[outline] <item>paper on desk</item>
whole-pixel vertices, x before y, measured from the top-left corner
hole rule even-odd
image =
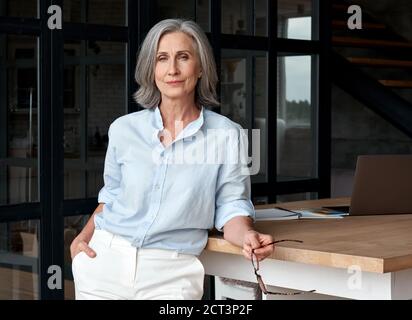
[[[256,219],[257,221],[268,220],[291,220],[300,218],[298,213],[289,212],[287,211],[274,208],[270,208],[268,209],[259,209],[255,210],[256,214]]]

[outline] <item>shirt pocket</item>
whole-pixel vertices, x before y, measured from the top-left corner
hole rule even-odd
[[[132,210],[131,213],[134,213],[137,209],[148,197],[154,172],[153,167],[151,164],[151,156],[146,154],[142,151],[136,150],[136,148],[129,147],[119,158],[119,162],[121,167],[122,177],[121,186],[122,184],[122,194],[119,198],[123,206]]]

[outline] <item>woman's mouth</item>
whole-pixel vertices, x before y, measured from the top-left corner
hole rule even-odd
[[[178,85],[184,82],[184,80],[174,80],[172,81],[167,81],[166,83],[170,85]]]

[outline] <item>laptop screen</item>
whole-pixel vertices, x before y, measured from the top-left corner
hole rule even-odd
[[[367,155],[367,156],[358,156],[356,168],[353,191],[351,199],[350,211],[350,215],[394,214],[407,213],[412,213],[412,155]]]

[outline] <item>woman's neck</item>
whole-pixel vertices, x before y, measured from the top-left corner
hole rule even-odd
[[[200,113],[200,110],[192,99],[184,101],[180,100],[176,100],[166,99],[162,98],[159,108],[162,116],[163,122],[165,128],[173,128],[176,121],[183,122],[184,125],[198,118]]]

